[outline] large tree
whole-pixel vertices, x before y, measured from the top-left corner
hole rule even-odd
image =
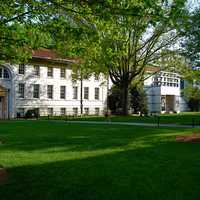
[[[132,81],[137,77],[143,75],[147,67],[152,66],[160,67],[160,60],[169,52],[165,49],[170,49],[175,46],[176,41],[179,37],[179,32],[176,30],[183,24],[182,22],[187,14],[185,10],[185,0],[175,0],[171,1],[159,0],[144,1],[140,2],[133,0],[116,0],[114,1],[103,1],[103,4],[92,1],[80,1],[79,4],[74,4],[69,11],[69,5],[65,4],[66,1],[59,1],[58,5],[60,9],[59,13],[50,20],[48,28],[54,35],[55,46],[63,53],[68,53],[79,56],[82,60],[81,65],[99,72],[108,73],[114,85],[120,88],[122,96],[121,97],[122,100],[123,114],[126,115],[128,111],[128,91]],[[56,33],[54,25],[58,27]]]
[[[132,81],[138,76],[142,75],[146,71],[147,67],[154,66],[159,66],[161,58],[165,56],[164,49],[169,49],[173,47],[179,36],[177,29],[186,15],[185,9],[184,5],[185,1],[177,1],[175,0],[167,4],[167,1],[148,1],[140,2],[130,1],[126,0],[116,5],[117,8],[126,9],[130,11],[123,15],[113,15],[112,19],[106,20],[100,20],[96,23],[99,39],[96,45],[96,55],[95,59],[102,69],[107,70],[113,83],[121,89],[123,114],[128,114],[128,108],[129,104],[128,99],[128,91]],[[131,14],[132,9],[137,10],[137,14]]]
[[[37,0],[29,1],[17,0],[19,1],[9,0],[7,5],[11,5],[11,10],[7,7],[9,13],[2,16],[0,28],[5,30],[5,37],[11,33],[11,39],[2,39],[0,46],[0,54],[5,55],[11,51],[3,47],[3,41],[10,41],[7,46],[13,48],[12,41],[19,41],[20,50],[26,50],[30,43],[35,46],[35,42],[28,42],[30,37],[26,37],[28,33],[35,37],[36,34],[30,34],[31,26],[37,31],[42,32],[46,32],[48,36],[51,36],[51,47],[56,48],[64,56],[77,56],[81,58],[81,68],[85,67],[97,72],[101,72],[109,74],[113,83],[121,89],[123,112],[126,115],[128,111],[128,90],[131,83],[137,76],[142,76],[148,66],[158,66],[158,62],[165,54],[163,49],[172,47],[178,37],[177,28],[181,25],[185,15],[185,0],[175,0],[171,1],[165,0],[148,0],[144,1],[128,0],[107,0],[103,1],[83,0],[76,0],[72,1],[62,0]],[[21,24],[25,24],[22,29],[26,34],[17,33],[16,37],[12,30],[16,19]],[[41,46],[39,44],[34,47]],[[25,42],[22,41],[26,38]]]

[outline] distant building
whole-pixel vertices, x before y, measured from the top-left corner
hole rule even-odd
[[[150,113],[172,113],[176,112],[177,113],[189,110],[182,94],[181,89],[183,89],[185,83],[184,82],[178,73],[169,72],[163,71],[161,71],[155,74],[156,75],[151,76],[144,81],[144,88],[146,92],[148,101],[148,109]]]

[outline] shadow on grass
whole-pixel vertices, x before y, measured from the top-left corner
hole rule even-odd
[[[125,200],[138,200],[170,200],[174,199],[181,200],[188,200],[199,199],[200,195],[200,145],[196,144],[186,144],[167,141],[152,146],[135,149],[131,149],[99,156],[82,159],[60,161],[34,165],[15,167],[8,169],[9,175],[9,183],[0,187],[0,199],[5,200],[25,200],[29,199],[46,200],[62,200],[66,199],[75,200]]]

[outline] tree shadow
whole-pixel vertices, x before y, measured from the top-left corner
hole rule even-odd
[[[126,199],[157,200],[155,199],[169,200],[173,199],[188,200],[198,199],[200,195],[200,187],[199,183],[200,177],[200,146],[195,144],[178,143],[170,141],[166,141],[155,145],[141,148],[125,150],[125,149],[120,152],[114,152],[107,154],[81,159],[57,161],[52,160],[50,163],[39,163],[35,165],[30,165],[8,168],[9,180],[7,184],[0,187],[1,199],[6,200],[25,200],[29,199],[46,200],[64,199],[77,200],[103,200],[119,200]]]

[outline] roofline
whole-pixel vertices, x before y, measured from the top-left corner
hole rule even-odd
[[[38,56],[33,56],[30,60],[30,62],[42,62],[40,61],[46,62],[52,64],[58,64],[70,66],[69,65],[77,64],[77,62],[73,60],[63,59],[58,58],[54,59],[50,58],[46,58]]]

